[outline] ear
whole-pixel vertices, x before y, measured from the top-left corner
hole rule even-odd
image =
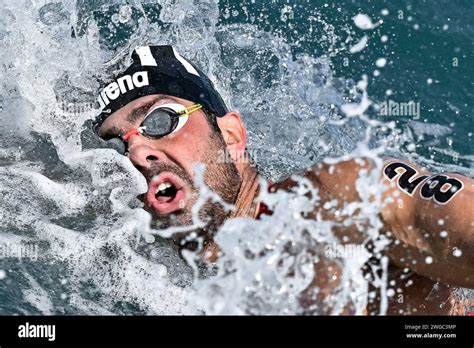
[[[235,112],[229,112],[224,116],[216,119],[220,128],[230,156],[237,165],[245,163],[246,155],[245,157],[246,141],[246,130],[244,125],[239,114]]]

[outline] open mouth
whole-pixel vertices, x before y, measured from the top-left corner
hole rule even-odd
[[[153,178],[149,184],[147,195],[147,205],[156,213],[160,215],[169,214],[178,210],[183,209],[186,205],[186,195],[185,186],[182,180],[174,174],[167,172],[163,172]]]

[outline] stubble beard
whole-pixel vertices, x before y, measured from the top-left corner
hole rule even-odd
[[[157,165],[150,168],[148,176],[151,177],[165,171],[170,172],[180,177],[190,189],[191,195],[186,207],[171,214],[163,216],[154,216],[152,224],[152,228],[163,229],[170,227],[187,227],[185,232],[180,232],[176,233],[171,237],[174,242],[179,245],[183,245],[190,242],[188,238],[193,231],[195,236],[202,237],[205,243],[211,240],[219,228],[229,216],[232,212],[225,209],[221,204],[209,199],[205,202],[199,211],[198,215],[199,219],[205,223],[205,227],[197,227],[189,230],[189,226],[194,225],[196,221],[193,221],[192,208],[198,200],[199,196],[199,189],[196,187],[191,175],[177,165],[171,164],[158,163]],[[222,136],[220,133],[213,132],[208,144],[204,157],[201,162],[205,165],[204,174],[204,182],[206,186],[220,197],[225,202],[229,204],[234,204],[237,198],[241,185],[242,180],[234,161],[228,160],[229,156],[223,155],[226,150],[226,145]]]

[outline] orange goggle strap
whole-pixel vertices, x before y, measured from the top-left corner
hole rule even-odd
[[[124,135],[122,137],[123,141],[128,142],[129,138],[134,135],[138,135],[141,134],[140,129],[132,129]]]

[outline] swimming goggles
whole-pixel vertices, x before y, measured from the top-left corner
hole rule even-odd
[[[190,114],[202,108],[202,105],[196,104],[186,107],[180,104],[173,103],[169,103],[153,107],[147,114],[139,127],[131,130],[124,134],[120,134],[119,136],[106,141],[110,146],[122,154],[126,154],[128,150],[127,144],[130,138],[134,135],[142,135],[151,139],[159,139],[165,136],[176,132],[183,127],[186,123]]]

